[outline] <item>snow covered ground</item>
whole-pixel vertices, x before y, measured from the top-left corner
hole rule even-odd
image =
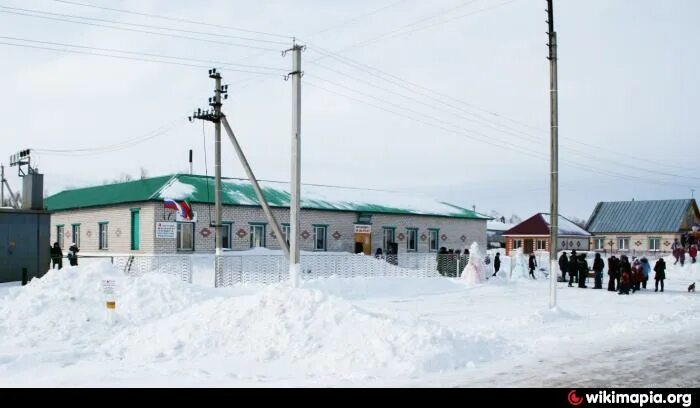
[[[295,289],[282,284],[271,286],[243,286],[221,289],[184,283],[166,275],[152,274],[136,278],[119,276],[115,319],[110,325],[101,286],[102,278],[115,276],[109,263],[97,261],[89,265],[54,271],[24,287],[0,286],[0,386],[170,386],[438,386],[697,386],[700,382],[700,359],[697,352],[697,340],[700,336],[700,295],[686,292],[689,282],[700,281],[697,265],[669,269],[665,293],[654,293],[652,289],[626,297],[602,290],[571,288],[559,284],[559,310],[547,310],[548,285],[547,281],[510,281],[494,278],[476,287],[446,278],[375,278],[331,279],[305,282],[302,288]]]

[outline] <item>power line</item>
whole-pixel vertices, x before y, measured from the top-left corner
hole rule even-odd
[[[234,66],[257,69],[274,70],[282,72],[287,72],[283,69],[263,66],[242,64],[228,62],[208,60],[174,56],[159,54],[138,52],[120,49],[108,48],[85,46],[81,45],[28,39],[24,38],[14,37],[0,36],[0,39],[19,41],[42,44],[87,49],[101,51],[123,53],[151,57],[189,61],[200,62],[225,66]]]
[[[436,23],[423,26],[410,30],[390,33],[349,46],[351,48],[365,46],[377,42],[391,39],[425,29],[431,28],[435,26],[445,24],[452,21],[477,14],[504,6],[517,0],[509,0],[491,6],[482,8],[468,13],[452,17]]]
[[[144,135],[125,140],[121,142],[103,146],[90,148],[55,149],[32,149],[41,154],[49,155],[70,156],[84,156],[102,153],[109,153],[130,148],[169,133],[175,127],[176,121],[172,121],[172,122]]]
[[[222,25],[206,22],[199,21],[180,18],[168,17],[160,15],[121,9],[113,8],[78,2],[65,0],[52,0],[61,3],[80,6],[116,12],[149,17],[170,21],[186,23],[218,28],[226,29],[254,34],[264,35],[281,38],[292,39],[292,36],[260,31],[252,30],[226,25]]]
[[[187,36],[169,33],[165,33],[122,27],[113,26],[102,24],[71,20],[57,17],[53,17],[46,15],[28,14],[28,13],[6,10],[0,10],[1,13],[11,14],[57,21],[106,28],[122,31],[134,32],[159,36],[176,38],[224,45],[230,46],[247,48],[278,52],[279,50],[272,48],[261,47],[237,43]],[[0,6],[0,8],[6,9],[9,7]],[[74,17],[78,19],[82,17]]]
[[[359,15],[343,21],[336,24],[327,28],[311,33],[310,36],[314,36],[338,29],[362,19],[372,16],[402,3],[404,3],[408,0],[399,0],[374,10]]]
[[[168,61],[150,59],[117,55],[105,54],[93,52],[76,50],[55,48],[24,44],[11,43],[7,42],[0,42],[0,45],[4,45],[27,48],[45,50],[78,54],[105,57],[125,60],[147,62],[180,66],[202,68],[211,68],[210,65],[201,65]],[[264,72],[227,68],[228,71],[264,75],[281,76],[280,74],[276,74],[269,72]]]
[[[543,140],[542,135],[537,135],[523,131],[514,127],[499,123],[478,114],[474,113],[435,97],[432,94],[451,100],[487,114],[494,117],[505,119],[511,122],[540,131],[541,129],[491,111],[482,108],[432,89],[401,78],[393,74],[381,70],[351,59],[320,47],[309,48],[315,50],[321,54],[331,58],[350,67],[414,93],[428,98],[440,104],[465,113],[471,116],[477,117],[487,123],[495,125],[513,132],[517,132],[517,136],[525,136],[538,142]],[[696,169],[677,166],[671,166],[667,164],[632,155],[627,156],[638,159],[664,167],[674,169],[684,169],[693,171]],[[606,149],[569,137],[563,137],[566,141],[604,151]],[[652,173],[657,172],[675,176],[676,177],[687,177],[676,174],[637,167],[638,169]],[[317,62],[319,58],[309,62],[321,66]],[[406,85],[426,91],[427,92],[420,92]],[[571,149],[569,150],[581,152],[580,150]],[[616,157],[618,157],[617,153],[611,152]],[[501,132],[507,133],[504,129]]]
[[[287,45],[289,43],[276,40],[269,40],[246,37],[234,36],[225,34],[188,30],[161,26],[157,26],[145,24],[131,23],[113,20],[98,18],[73,15],[69,14],[49,12],[40,10],[19,8],[4,6],[0,6],[1,8],[17,11],[28,12],[53,16],[65,17],[70,18],[101,22],[113,24],[118,24],[127,26],[147,28],[161,30],[178,32],[227,38],[247,41],[260,42],[283,45]]]
[[[412,114],[410,115],[362,100],[306,81],[305,84],[361,103],[408,119],[422,124],[440,129],[449,133],[469,138],[477,141],[494,146],[515,151],[524,155],[531,156],[540,159],[547,159],[546,155],[514,144],[503,144],[495,142],[487,137],[475,137],[476,132],[466,133],[463,131],[449,128],[440,124],[419,119],[414,114],[419,112],[414,111],[395,104],[390,103],[378,98],[364,94],[367,97],[380,101],[400,110],[405,110]],[[633,176],[621,173],[607,172],[573,161],[566,161],[565,165],[583,170],[588,172],[621,179],[636,180],[641,180],[648,184],[665,185],[672,185],[689,187],[686,185],[651,179]],[[418,117],[427,117],[433,120],[436,119],[422,114]],[[438,122],[446,123],[437,119]]]

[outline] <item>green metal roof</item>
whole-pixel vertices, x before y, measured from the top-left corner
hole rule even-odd
[[[48,211],[55,211],[147,201],[161,201],[166,198],[178,200],[187,200],[193,203],[214,203],[214,178],[196,175],[177,174],[122,183],[67,190],[48,197],[45,201]],[[486,216],[465,208],[418,195],[389,191],[308,184],[303,184],[301,194],[301,208],[308,209],[396,214],[430,215],[456,218],[479,219],[491,219]],[[253,189],[248,179],[223,178],[222,183],[222,201],[224,205],[260,206]],[[290,198],[289,183],[269,181],[261,181],[260,185],[269,204],[273,207],[289,207]]]
[[[698,209],[694,199],[680,199],[675,200],[626,201],[620,202],[601,202],[597,204],[587,224],[587,230],[593,233],[644,233],[667,232],[678,232],[684,224],[689,225],[694,221],[686,219],[692,207],[697,220]]]

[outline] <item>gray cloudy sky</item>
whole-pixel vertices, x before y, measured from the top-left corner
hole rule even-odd
[[[97,184],[126,172],[136,176],[142,166],[153,176],[187,170],[187,149],[195,149],[195,172],[205,173],[202,123],[189,124],[185,118],[195,107],[204,106],[213,88],[205,67],[218,65],[231,92],[225,110],[259,179],[288,180],[291,114],[291,83],[282,79],[292,60],[279,56],[289,39],[214,27],[223,25],[298,37],[309,46],[303,55],[303,182],[405,190],[424,193],[485,212],[494,210],[523,217],[548,209],[548,166],[549,81],[544,0],[397,0],[337,2],[312,0],[256,1],[74,0],[82,3],[213,23],[209,27],[46,0],[1,0],[0,5],[0,42],[24,46],[0,45],[0,111],[0,160],[6,164],[10,154],[20,149],[69,150],[73,153],[43,151],[38,158],[50,194],[67,187]],[[694,0],[555,0],[560,62],[561,214],[586,218],[598,200],[688,198],[700,179],[697,169],[700,48],[697,44],[700,3]],[[46,50],[26,46],[69,49],[62,45],[31,42],[27,40],[200,59],[206,62],[171,60],[203,66],[190,67]],[[161,30],[135,25],[121,27],[218,41],[213,43],[58,21],[62,19],[114,26],[118,24],[47,14],[53,20],[27,16],[40,12],[221,34],[217,36]],[[244,175],[227,140],[223,149],[225,176]],[[213,174],[213,127],[206,124],[208,171]],[[85,48],[69,48],[76,51],[155,59],[161,58]],[[237,72],[219,62],[256,65],[252,68],[235,68],[276,75]],[[8,180],[19,190],[14,168]],[[154,132],[166,129],[167,133],[148,139]],[[237,47],[231,42],[264,49]]]

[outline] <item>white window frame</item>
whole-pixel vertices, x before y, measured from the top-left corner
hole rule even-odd
[[[394,227],[383,227],[383,240],[382,242],[384,247],[383,249],[385,253],[388,251],[389,246],[388,244],[397,242],[396,241],[396,228]],[[390,241],[388,240],[390,234],[391,236],[392,240]],[[389,235],[388,232],[391,232]]]
[[[250,234],[250,248],[262,247],[266,247],[266,224],[260,223],[250,224],[249,230]],[[258,245],[254,245],[257,241]],[[259,230],[259,233],[255,232]]]
[[[291,225],[289,224],[283,224],[282,226],[282,230],[284,237],[285,242],[289,245],[291,232]]]
[[[194,251],[195,244],[194,223],[186,222],[177,222],[176,249],[179,251]],[[188,248],[185,244],[185,231],[188,231],[189,231],[191,235],[190,245]]]
[[[313,225],[314,233],[314,251],[327,251],[327,225]],[[322,237],[322,244],[323,245],[319,246],[319,237]]]
[[[231,222],[222,222],[222,247],[225,249],[232,249],[233,247],[232,235],[233,223]]]
[[[56,232],[57,238],[56,240],[61,248],[64,248],[64,225],[56,225]]]
[[[523,247],[523,245],[524,241],[521,239],[513,239],[512,242],[512,249],[518,249]]]
[[[432,252],[438,252],[440,244],[439,229],[429,229],[429,251]],[[435,244],[433,247],[433,243]],[[434,238],[433,236],[434,233]]]
[[[418,250],[418,228],[407,228],[406,230],[407,246],[407,251],[410,252],[417,252]],[[413,242],[414,246],[412,248],[411,246],[411,242]],[[411,237],[413,234],[413,240]]]
[[[660,251],[661,249],[661,238],[659,237],[650,237],[648,238],[649,244],[649,251]],[[652,245],[652,242],[656,242],[656,245]]]
[[[546,240],[544,239],[537,239],[536,242],[536,250],[546,250]]]
[[[628,251],[630,250],[629,246],[630,242],[630,237],[617,237],[616,242],[617,240],[617,244],[618,250],[623,251]]]
[[[108,230],[109,232],[108,223],[104,222],[98,224],[98,248],[101,250],[105,250],[109,249]]]
[[[72,224],[71,227],[72,240],[76,245],[76,246],[80,247],[80,224]]]
[[[594,237],[593,242],[594,240],[594,250],[605,250],[605,242],[606,238],[604,237]]]

